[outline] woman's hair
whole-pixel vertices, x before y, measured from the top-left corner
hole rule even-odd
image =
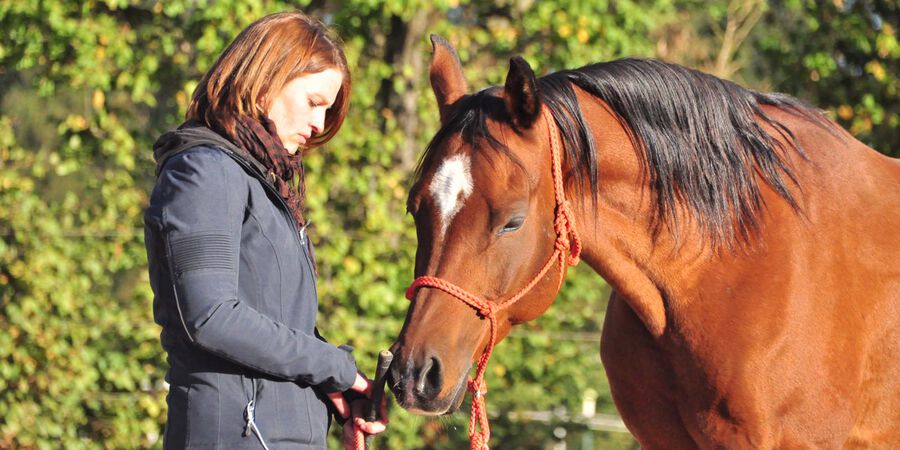
[[[279,94],[287,83],[302,75],[334,69],[342,73],[343,81],[333,105],[326,113],[322,132],[312,137],[303,147],[310,148],[320,146],[332,138],[341,127],[349,107],[351,79],[340,39],[323,24],[299,11],[271,14],[258,20],[242,31],[220,56],[195,89],[186,116],[186,120],[197,120],[212,129],[226,130],[230,135],[234,133],[237,117],[242,116],[257,118],[266,111],[273,98]]]

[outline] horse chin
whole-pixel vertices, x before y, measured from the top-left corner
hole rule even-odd
[[[449,396],[452,400],[450,403],[450,407],[443,414],[451,414],[458,411],[464,399],[466,391],[467,384],[467,377],[463,377],[461,381],[457,386],[453,395]]]

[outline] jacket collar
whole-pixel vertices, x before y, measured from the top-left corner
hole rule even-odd
[[[262,162],[255,158],[248,152],[233,143],[224,137],[197,121],[192,120],[184,123],[175,130],[163,134],[153,145],[154,159],[156,163],[156,175],[158,176],[165,164],[170,158],[191,148],[203,145],[209,145],[223,150],[228,154],[256,170],[262,179],[268,183],[273,184],[269,171]]]

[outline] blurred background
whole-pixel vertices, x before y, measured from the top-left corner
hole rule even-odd
[[[0,0],[0,259],[0,448],[160,448],[166,409],[165,361],[151,313],[152,293],[148,285],[142,217],[154,179],[151,145],[159,134],[180,124],[197,80],[240,30],[266,13],[299,8],[324,20],[344,38],[354,80],[351,112],[336,140],[307,157],[309,210],[318,251],[321,302],[319,326],[329,341],[354,345],[361,369],[373,371],[377,352],[389,346],[400,329],[408,305],[402,294],[412,278],[415,238],[412,219],[404,213],[406,195],[419,155],[437,128],[437,110],[428,83],[429,33],[441,34],[457,47],[472,89],[503,83],[511,55],[523,55],[539,74],[627,56],[655,57],[697,68],[759,90],[787,92],[818,106],[870,146],[896,157],[900,151],[898,9],[896,0],[757,1],[505,0],[317,0],[289,2],[261,0]],[[599,338],[609,289],[595,274],[581,265],[571,272],[559,299],[544,317],[517,328],[498,348],[487,372],[494,447],[517,449],[605,449],[638,448],[616,415],[599,356]],[[376,448],[467,448],[468,403],[458,415],[436,419],[415,417],[393,406],[389,432],[376,440]],[[338,449],[336,433],[329,444]]]

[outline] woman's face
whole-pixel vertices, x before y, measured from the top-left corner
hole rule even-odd
[[[280,139],[289,153],[295,154],[300,145],[304,144],[313,136],[323,131],[326,112],[334,103],[343,81],[342,73],[334,69],[327,69],[320,72],[306,74],[296,78],[287,83],[279,94],[271,101],[267,115],[274,122]]]

